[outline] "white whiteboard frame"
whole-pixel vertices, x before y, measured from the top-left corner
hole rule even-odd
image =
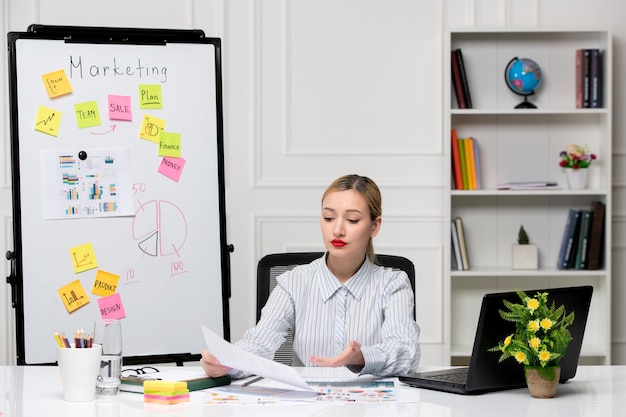
[[[92,242],[100,269],[120,275],[118,287],[126,313],[123,323],[125,364],[171,361],[180,362],[197,358],[205,345],[201,330],[203,324],[229,340],[230,250],[226,238],[221,69],[221,40],[216,38],[205,38],[203,31],[45,26],[32,26],[25,32],[8,33],[11,121],[14,248],[11,270],[12,300],[16,311],[17,363],[22,364],[53,363],[56,359],[55,330],[71,333],[78,328],[89,328],[100,315],[96,296],[90,292],[97,268],[76,274],[68,259],[70,247]],[[116,146],[130,146],[135,217],[43,220],[41,214],[41,174],[38,170],[41,151],[53,149],[85,150]],[[69,54],[78,54],[100,66],[143,58],[149,64],[168,66],[167,80],[136,76],[87,76],[70,80],[75,91],[65,97],[50,99],[43,88],[41,75],[62,68],[69,74]],[[150,209],[164,207],[176,207],[171,222],[185,225],[184,241],[179,235],[175,255],[149,256],[140,251],[132,231],[132,220]],[[178,182],[158,173],[157,145],[137,137],[143,115],[146,111],[167,121],[165,130],[182,134],[182,156],[187,162]],[[73,113],[73,104],[98,99],[102,127],[111,124],[106,111],[107,94],[127,94],[132,96],[133,120],[127,123],[119,122],[114,132],[105,139],[89,135],[96,129],[78,129]],[[57,138],[34,131],[35,107],[52,105],[64,113]],[[57,289],[79,278],[91,302],[70,314],[57,295]],[[162,110],[141,110],[136,99],[137,84],[163,83],[164,106]],[[166,228],[164,221],[159,223],[159,232]]]

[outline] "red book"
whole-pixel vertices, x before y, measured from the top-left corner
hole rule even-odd
[[[465,97],[464,92],[459,64],[458,57],[456,50],[451,50],[451,60],[452,82],[457,100],[458,108],[465,109],[463,108],[468,108]]]
[[[462,176],[459,149],[458,139],[456,129],[452,129],[451,139],[452,143],[451,147],[452,159],[452,173],[454,177],[456,189],[460,190],[463,189],[463,180]]]

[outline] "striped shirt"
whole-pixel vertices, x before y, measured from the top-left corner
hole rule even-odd
[[[303,366],[316,366],[307,359],[311,356],[331,358],[341,353],[352,339],[358,341],[366,363],[360,373],[381,376],[400,375],[416,371],[420,360],[419,327],[413,318],[414,304],[414,294],[409,280],[405,272],[381,267],[366,261],[356,273],[342,285],[326,266],[325,256],[308,264],[299,266],[277,277],[277,285],[270,295],[257,325],[245,333],[243,339],[235,343],[238,347],[271,360],[275,352],[284,341],[290,329],[294,329],[294,351]],[[246,375],[238,371],[232,371],[232,376],[237,378]]]

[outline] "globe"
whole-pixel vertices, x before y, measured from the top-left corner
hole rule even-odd
[[[508,88],[516,94],[524,96],[524,101],[514,108],[536,108],[536,106],[528,101],[528,96],[533,95],[541,83],[542,79],[542,74],[540,66],[534,60],[527,58],[522,58],[514,57],[507,65],[505,71],[505,80]]]

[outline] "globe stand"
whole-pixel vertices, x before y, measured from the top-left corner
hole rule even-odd
[[[530,94],[522,96],[524,97],[524,101],[515,106],[515,109],[535,109],[538,107],[532,103],[528,101],[528,96],[533,94],[535,93],[532,93]]]

